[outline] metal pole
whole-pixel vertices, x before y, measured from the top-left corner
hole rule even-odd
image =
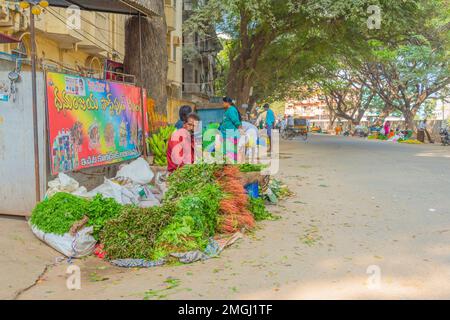
[[[39,154],[38,131],[37,104],[37,93],[36,82],[37,84],[36,75],[36,42],[35,23],[34,16],[32,12],[32,6],[30,6],[30,21],[31,55],[31,62],[32,84],[32,107],[33,121],[34,143],[34,149],[35,171],[35,182],[36,202],[40,202],[41,198],[40,185],[40,169]]]
[[[141,95],[142,117],[142,124],[143,146],[143,153],[144,157],[148,157],[146,138],[145,125],[145,121],[147,118],[146,112],[146,108],[145,107],[147,102],[143,99],[144,97],[143,90],[145,90],[143,87],[144,83],[143,78],[143,72],[142,55],[143,57],[142,50],[142,27],[141,14],[140,11],[138,15],[139,31],[139,61],[140,77]]]
[[[143,86],[143,74],[142,55],[142,33],[141,14],[140,12],[138,16],[139,22],[139,59],[140,77],[140,85]]]

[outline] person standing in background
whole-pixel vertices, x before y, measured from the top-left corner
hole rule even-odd
[[[428,130],[427,129],[427,121],[426,119],[422,121],[421,121],[418,127],[418,140],[423,143],[425,142],[425,133],[429,142],[433,144],[434,142],[434,140],[432,139],[430,134]]]
[[[271,152],[272,146],[272,130],[274,129],[275,121],[275,115],[273,111],[273,110],[270,109],[270,105],[269,104],[265,104],[264,107],[266,114],[266,121],[265,121],[267,133],[269,140],[269,150],[267,151]]]
[[[385,126],[384,124],[384,128],[385,136],[387,136],[387,138],[390,134],[391,125],[390,121],[386,121]]]
[[[240,130],[242,130],[242,119],[238,109],[234,104],[233,100],[229,97],[223,97],[223,105],[226,110],[221,124],[219,130],[221,131],[223,140],[223,148],[226,162],[234,164],[238,161],[238,143],[240,136]]]

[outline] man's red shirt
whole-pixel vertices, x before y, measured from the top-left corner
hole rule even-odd
[[[167,156],[168,167],[168,171],[171,173],[187,164],[193,164],[194,162],[195,142],[194,137],[189,131],[184,128],[181,128],[173,133],[168,143]]]

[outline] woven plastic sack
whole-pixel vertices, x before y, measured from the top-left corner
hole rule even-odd
[[[86,256],[91,255],[95,249],[96,241],[92,235],[93,231],[93,227],[88,227],[83,229],[78,232],[73,236],[69,233],[62,235],[63,236],[44,232],[39,229],[35,226],[30,224],[33,233],[42,241],[57,251],[70,258],[80,258]]]

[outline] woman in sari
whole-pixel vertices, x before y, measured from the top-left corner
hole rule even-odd
[[[391,123],[388,121],[387,120],[384,126],[384,130],[386,138],[387,137],[389,137],[390,133]]]
[[[240,136],[239,130],[243,129],[242,128],[242,121],[241,116],[237,108],[234,104],[231,98],[225,97],[223,100],[223,105],[226,110],[221,124],[220,129],[223,139],[223,147],[225,158],[225,163],[236,163],[238,159],[238,144]]]

